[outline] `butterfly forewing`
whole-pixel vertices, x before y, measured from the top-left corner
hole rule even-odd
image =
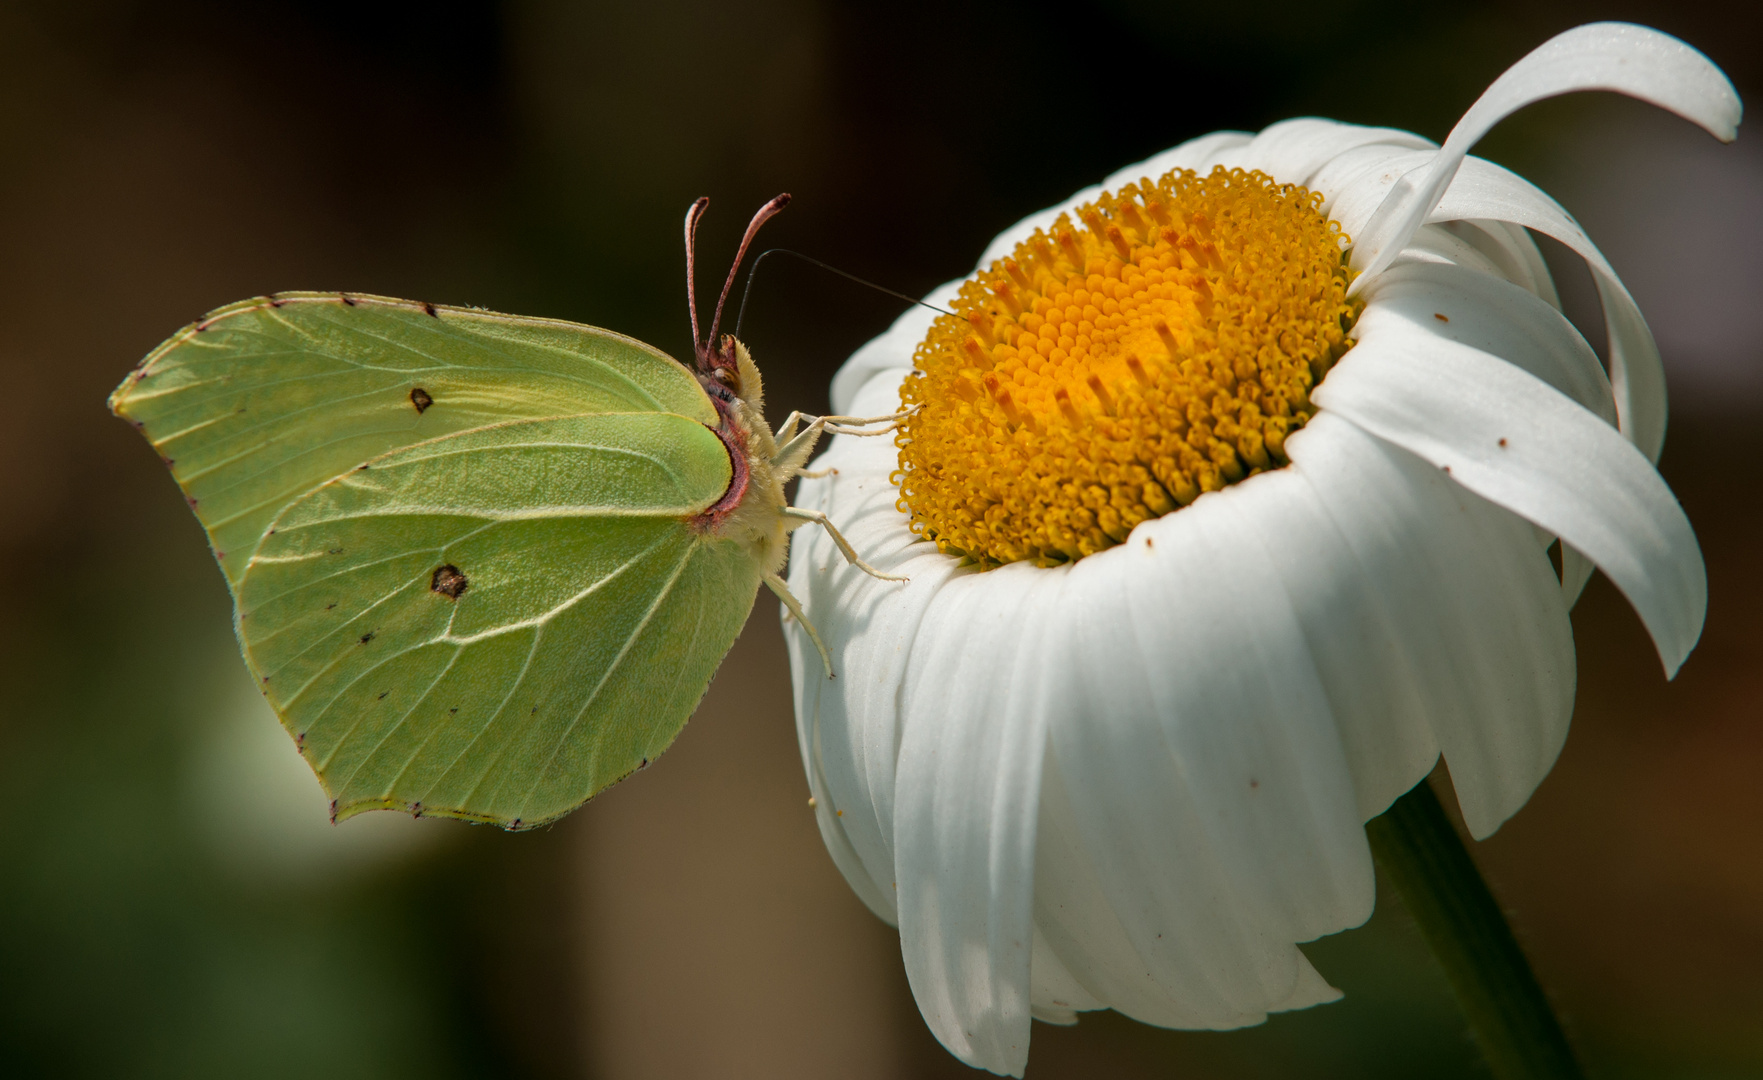
[[[208,533],[226,577],[235,589],[267,525],[293,500],[375,456],[428,439],[509,420],[599,412],[666,412],[715,425],[715,411],[689,371],[656,349],[622,335],[575,324],[377,298],[326,294],[283,294],[230,305],[193,324],[149,355],[112,398],[113,409],[140,426],[170,467]]]
[[[749,612],[760,580],[758,561],[744,545],[713,539],[688,521],[722,495],[731,477],[727,452],[713,431],[686,416],[648,411],[505,423],[440,438],[383,456],[322,486],[281,512],[246,568],[237,595],[241,638],[264,690],[336,802],[337,815],[383,806],[526,826],[555,818],[660,754],[685,723]]]

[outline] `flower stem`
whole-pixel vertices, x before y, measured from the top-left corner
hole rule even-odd
[[[1434,955],[1439,959],[1494,1075],[1502,1080],[1581,1080],[1583,1073],[1548,1002],[1499,907],[1429,783],[1424,780],[1366,826],[1374,857],[1401,895]]]

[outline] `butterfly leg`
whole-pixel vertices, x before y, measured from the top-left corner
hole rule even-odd
[[[800,432],[784,442],[772,458],[772,465],[787,479],[796,474],[812,453],[824,430],[824,420],[816,419]],[[792,426],[787,421],[785,427],[780,429],[780,433]],[[796,419],[796,414],[792,414],[792,419]]]
[[[775,573],[766,573],[763,579],[765,583],[781,601],[790,613],[805,629],[819,653],[828,678],[834,677],[830,655],[815,627],[808,619],[802,609],[800,603],[790,591],[784,580]]]
[[[819,479],[831,475],[837,475],[838,469],[834,467],[827,468],[814,470],[796,470],[795,476],[808,479]]]
[[[877,417],[824,416],[817,419],[824,425],[826,430],[836,434],[869,435],[881,435],[897,430],[901,422],[911,414],[919,405],[895,413]]]
[[[801,423],[803,414],[798,411],[792,411],[782,424],[776,431],[773,436],[775,442],[781,445],[789,442],[795,435],[798,427]]]
[[[881,580],[894,581],[908,581],[907,577],[882,573],[860,558],[847,540],[822,512],[796,507],[785,507],[782,512],[783,516],[795,519],[801,522],[817,524],[824,528],[849,562],[866,573]]]
[[[817,419],[826,423],[852,427],[870,427],[880,424],[896,424],[907,417],[920,406],[914,406],[894,413],[873,417],[859,417],[839,415],[818,416]]]
[[[798,474],[799,468],[809,457],[824,432],[865,436],[885,434],[897,429],[900,421],[910,414],[910,409],[886,416],[869,418],[836,416],[816,417],[796,434],[796,425],[804,418],[803,414],[793,412],[773,437],[781,445],[772,458],[772,464],[788,477]]]

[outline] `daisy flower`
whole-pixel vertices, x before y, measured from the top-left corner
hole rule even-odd
[[[1104,1007],[1162,1027],[1229,1029],[1340,997],[1296,945],[1364,922],[1374,906],[1366,823],[1423,780],[1443,754],[1471,834],[1484,838],[1524,804],[1559,754],[1576,686],[1569,610],[1595,565],[1642,617],[1670,677],[1698,640],[1706,604],[1704,567],[1690,524],[1655,468],[1667,420],[1660,354],[1628,291],[1568,213],[1525,179],[1466,152],[1495,122],[1528,103],[1576,90],[1617,90],[1673,111],[1730,141],[1741,105],[1721,71],[1684,43],[1640,26],[1596,23],[1553,38],[1496,79],[1439,146],[1411,133],[1306,118],[1195,139],[1123,170],[999,235],[972,276],[929,295],[953,316],[916,309],[851,357],[832,382],[835,412],[871,416],[913,406],[895,442],[836,437],[797,501],[828,514],[872,563],[911,581],[882,582],[845,563],[825,536],[799,538],[788,581],[831,650],[831,679],[800,624],[787,619],[800,741],[823,838],[844,876],[874,913],[899,927],[909,983],[930,1029],[963,1062],[1020,1076],[1034,1017],[1059,1024]],[[1584,258],[1599,286],[1609,337],[1608,370],[1567,319],[1529,230],[1553,237]]]

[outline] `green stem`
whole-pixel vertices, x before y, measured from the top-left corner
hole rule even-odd
[[[1583,1075],[1562,1030],[1497,903],[1429,783],[1424,780],[1366,826],[1374,856],[1416,920],[1430,949],[1442,964],[1494,1075],[1502,1080],[1580,1080]]]

